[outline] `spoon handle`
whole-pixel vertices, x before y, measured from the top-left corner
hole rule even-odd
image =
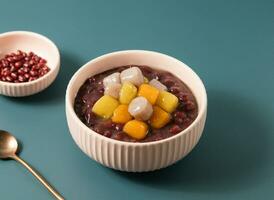
[[[22,159],[19,156],[15,155],[13,157],[11,157],[20,163],[26,168],[41,182],[48,190],[48,191],[52,193],[54,197],[58,200],[64,200],[64,199],[50,184],[37,172],[27,163]]]

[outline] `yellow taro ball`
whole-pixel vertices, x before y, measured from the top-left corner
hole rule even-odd
[[[120,105],[114,110],[113,114],[112,119],[113,122],[117,123],[121,123],[123,124],[127,122],[132,119],[132,117],[128,111],[128,105]]]
[[[159,107],[158,106],[154,106],[153,109],[153,114],[151,118],[150,119],[150,123],[153,128],[157,128],[158,129],[163,127],[169,122],[171,118],[170,114],[165,111]]]
[[[111,117],[115,109],[119,106],[119,102],[114,98],[108,95],[104,95],[98,100],[97,101],[92,108],[92,112],[101,117],[107,119]]]
[[[133,138],[139,140],[144,139],[146,137],[148,130],[148,125],[145,123],[141,121],[137,120],[131,120],[124,125],[123,130],[124,132]]]
[[[156,104],[167,112],[171,113],[175,110],[178,105],[178,98],[176,96],[169,92],[163,91],[161,91],[158,97]]]
[[[152,86],[148,84],[143,84],[139,87],[138,96],[142,96],[146,98],[152,105],[154,105],[157,99],[159,94],[159,90]]]
[[[120,89],[119,100],[121,104],[129,104],[133,98],[135,98],[137,94],[137,88],[132,84],[128,82],[125,82],[122,86],[121,91]]]

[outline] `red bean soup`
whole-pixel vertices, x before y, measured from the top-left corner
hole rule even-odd
[[[106,137],[122,141],[131,142],[148,142],[161,140],[175,135],[188,127],[196,118],[198,114],[198,106],[195,98],[190,89],[182,81],[172,74],[168,72],[160,70],[157,70],[147,66],[121,66],[90,77],[84,83],[80,88],[75,99],[74,106],[74,110],[81,121],[88,127],[98,133]],[[94,108],[97,101],[99,102],[102,97],[106,95],[104,79],[112,74],[119,72],[121,75],[121,79],[124,70],[131,69],[132,67],[139,68],[144,78],[143,86],[137,87],[137,93],[136,97],[142,95],[146,97],[146,92],[148,91],[149,95],[147,105],[152,108],[151,118],[142,121],[136,116],[130,110],[131,105],[128,106],[130,112],[133,116],[129,119],[134,122],[130,124],[124,123],[118,123],[110,117],[102,117],[98,112],[94,112]],[[177,104],[171,109],[166,109],[159,100],[161,94],[161,88],[154,88],[154,85],[152,80],[159,82],[163,87],[163,95],[168,94],[168,101],[164,100],[162,102],[168,102],[170,99]],[[125,113],[120,116],[121,119],[126,119],[129,114]],[[143,131],[144,129],[144,136],[140,137],[138,130]],[[150,100],[156,95],[158,99],[154,105],[154,100]],[[155,107],[157,107],[160,112],[156,115]],[[146,87],[150,89],[151,84],[153,92],[145,89]],[[141,105],[142,108],[147,109],[147,106]],[[140,92],[141,87],[143,87],[144,92]],[[134,127],[135,124],[142,126],[140,127]],[[123,83],[121,80],[122,89],[124,88]],[[112,101],[119,102],[119,96],[118,99]],[[141,107],[136,107],[135,111],[139,109]],[[154,125],[152,122],[152,117],[154,120]],[[149,112],[145,110],[146,115]],[[121,91],[117,94],[121,95]],[[148,102],[152,102],[151,106]],[[137,117],[137,121],[133,119]],[[158,107],[157,102],[160,102]],[[111,99],[115,99],[113,96]]]

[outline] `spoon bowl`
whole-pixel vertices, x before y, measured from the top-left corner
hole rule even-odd
[[[15,137],[8,132],[6,131],[0,130],[0,157],[1,159],[5,159],[13,157],[17,151],[18,147],[18,143]]]

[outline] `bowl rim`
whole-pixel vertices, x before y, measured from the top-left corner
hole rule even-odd
[[[7,37],[15,35],[26,35],[30,36],[35,37],[38,39],[43,40],[48,43],[49,43],[52,48],[53,46],[55,56],[57,57],[56,60],[55,65],[54,63],[53,67],[48,66],[51,70],[43,76],[33,81],[28,82],[16,83],[1,81],[0,82],[1,85],[10,86],[14,86],[16,87],[33,85],[34,84],[44,80],[48,77],[52,75],[56,69],[58,72],[60,65],[60,53],[55,43],[51,40],[45,36],[41,34],[29,31],[23,31],[19,30],[21,31],[13,31],[5,32],[0,34],[0,38]]]
[[[117,51],[105,54],[95,58],[89,61],[77,70],[72,77],[69,82],[66,91],[65,104],[67,116],[69,113],[73,119],[85,132],[85,133],[92,134],[97,137],[103,140],[117,144],[129,146],[145,146],[156,145],[168,142],[174,140],[187,133],[200,121],[201,121],[204,115],[207,111],[207,95],[206,90],[202,81],[200,77],[188,66],[179,60],[171,56],[161,53],[155,51],[143,50],[120,50],[122,51]],[[71,88],[75,81],[77,77],[84,69],[89,67],[89,65],[117,54],[122,54],[126,55],[128,53],[141,53],[156,54],[160,56],[168,57],[179,64],[183,65],[182,64],[196,76],[202,90],[202,97],[201,95],[202,101],[201,108],[198,109],[198,115],[194,121],[184,130],[168,138],[162,139],[156,141],[144,142],[130,142],[117,140],[110,138],[104,136],[94,131],[86,126],[79,118],[75,112],[73,108],[73,104],[69,97],[71,92]]]

